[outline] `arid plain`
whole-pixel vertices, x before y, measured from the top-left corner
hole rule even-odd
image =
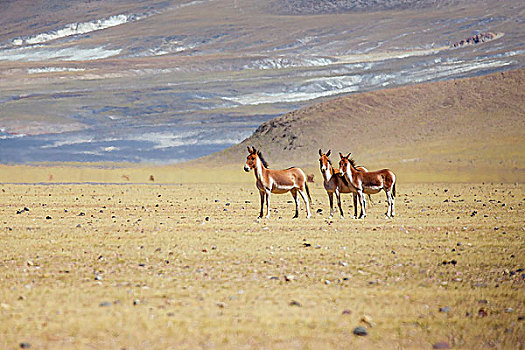
[[[454,348],[523,348],[525,339],[524,324],[524,222],[525,191],[522,184],[481,183],[477,184],[399,183],[396,219],[384,220],[385,196],[376,195],[365,221],[350,218],[351,197],[343,198],[347,218],[328,220],[328,200],[319,181],[311,185],[314,217],[307,221],[303,209],[299,219],[292,219],[293,205],[289,195],[272,196],[273,210],[271,219],[257,220],[259,205],[252,174],[241,174],[237,183],[135,184],[83,184],[41,185],[5,184],[0,186],[1,249],[0,262],[0,348],[13,349],[29,345],[33,348],[255,348]],[[369,335],[359,336],[353,334],[355,327],[364,327]]]
[[[193,349],[197,348],[342,349],[475,349],[482,348],[521,349],[525,347],[525,186],[525,90],[523,4],[518,1],[254,1],[74,1],[57,0],[40,2],[0,1],[0,179],[0,349]],[[338,152],[352,152],[357,162],[372,170],[390,167],[398,177],[395,219],[385,220],[385,195],[376,195],[365,220],[352,220],[351,197],[344,197],[345,219],[329,219],[328,201],[317,164],[318,148],[331,149],[334,166]],[[271,219],[257,219],[260,203],[253,176],[242,171],[247,145],[260,148],[274,169],[298,164],[315,177],[311,186],[313,218],[292,219],[294,205],[290,195],[273,195]],[[453,44],[482,33],[494,33],[494,40],[455,48]]]

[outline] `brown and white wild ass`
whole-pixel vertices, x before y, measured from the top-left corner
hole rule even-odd
[[[310,198],[309,189],[307,185],[305,173],[301,168],[293,167],[282,170],[276,170],[268,169],[268,166],[261,153],[254,148],[248,147],[249,154],[243,169],[247,172],[254,168],[256,181],[256,185],[260,193],[261,202],[261,206],[259,218],[263,218],[263,212],[264,202],[266,201],[267,214],[266,218],[270,218],[270,193],[279,194],[290,192],[295,200],[296,208],[294,218],[298,218],[300,204],[299,199],[300,194],[305,203],[307,214],[307,218],[311,218],[310,205]]]
[[[331,153],[330,149],[325,155],[320,148],[319,153],[320,170],[324,180],[323,184],[329,198],[330,208],[330,218],[332,218],[334,213],[333,202],[333,196],[335,193],[341,217],[344,218],[343,210],[341,205],[341,201],[340,197],[341,193],[353,193],[354,213],[354,218],[357,218],[357,190],[348,182],[344,176],[340,174],[339,169],[333,167],[329,157]],[[364,167],[358,166],[355,168],[359,171],[369,171]],[[366,199],[365,201],[365,207],[366,205]]]
[[[374,194],[384,190],[387,198],[387,208],[386,217],[394,217],[395,213],[394,205],[396,193],[396,176],[390,169],[383,169],[378,171],[368,172],[361,172],[356,170],[354,160],[350,158],[351,152],[346,156],[340,153],[339,154],[341,159],[339,164],[340,168],[340,173],[345,176],[352,186],[356,188],[362,209],[360,219],[366,216],[365,206],[364,202],[365,194]]]

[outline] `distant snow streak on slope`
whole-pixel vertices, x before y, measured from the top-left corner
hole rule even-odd
[[[490,70],[511,65],[514,61],[502,61],[483,58],[478,60],[467,62],[462,61],[444,62],[435,59],[435,66],[424,66],[417,69],[405,70],[392,73],[379,73],[375,72],[364,74],[343,75],[332,77],[318,77],[306,80],[291,86],[285,87],[279,92],[262,91],[238,96],[224,97],[222,99],[241,105],[254,105],[280,103],[288,103],[313,100],[319,98],[360,91],[368,91],[394,85],[400,85],[425,82],[438,80],[475,71]]]
[[[61,28],[47,32],[41,33],[31,36],[22,36],[12,39],[11,44],[17,46],[41,44],[54,40],[71,36],[85,34],[113,27],[147,18],[153,15],[163,12],[163,10],[156,10],[139,14],[120,14],[107,17],[86,22],[74,23],[70,23]],[[171,10],[200,4],[206,2],[203,0],[199,0],[181,4],[180,4],[167,8],[167,10]]]
[[[362,76],[354,75],[350,76],[324,77],[313,79],[309,79],[299,86],[293,87],[287,91],[275,93],[262,92],[249,94],[237,97],[224,97],[225,100],[231,101],[241,105],[254,105],[270,103],[276,103],[305,101],[312,100],[317,98],[330,96],[343,93],[355,92],[359,90],[359,85],[363,78]]]
[[[75,35],[84,34],[120,25],[128,22],[135,21],[148,16],[148,14],[140,15],[128,15],[120,14],[101,19],[99,19],[92,21],[80,23],[71,23],[62,28],[53,31],[41,33],[30,37],[18,37],[12,40],[12,44],[18,46],[40,44],[48,42],[57,39]]]
[[[328,58],[320,57],[298,58],[286,57],[272,57],[259,59],[252,62],[244,66],[245,69],[258,69],[262,70],[275,69],[282,69],[298,67],[308,67],[327,66],[333,64],[335,60]]]
[[[26,70],[30,74],[51,73],[60,72],[76,72],[85,71],[85,69],[83,68],[79,68],[59,67],[43,67],[41,68],[30,68]]]
[[[48,47],[41,45],[34,45],[36,46],[31,46],[0,50],[0,61],[42,61],[51,60],[66,61],[89,60],[94,60],[101,59],[118,55],[121,51],[121,49],[107,49],[104,47],[83,48],[79,47],[70,47],[59,49]]]

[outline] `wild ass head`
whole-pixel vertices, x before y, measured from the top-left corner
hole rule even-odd
[[[247,173],[248,172],[252,169],[254,169],[257,165],[257,152],[253,145],[251,149],[249,146],[247,147],[249,154],[247,157],[246,164],[245,162],[244,169]]]
[[[253,148],[247,147],[249,154],[247,157],[246,164],[245,162],[244,169],[247,173],[248,171],[249,173],[250,169],[255,169],[257,166],[257,160],[259,160],[264,168],[268,168],[268,164],[265,160],[260,150],[256,150],[255,147],[251,146]]]
[[[320,165],[320,169],[323,173],[329,169],[331,164],[329,157],[331,153],[331,150],[330,150],[325,154],[323,153],[321,149],[319,149],[319,153],[320,157],[319,159]]]
[[[350,158],[351,153],[347,153],[349,154],[346,156],[345,156],[341,153],[339,153],[340,157],[339,168],[340,174],[343,175],[348,172],[350,172],[350,166],[355,166],[353,159]]]

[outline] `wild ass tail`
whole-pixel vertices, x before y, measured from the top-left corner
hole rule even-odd
[[[396,182],[394,182],[393,187],[393,197],[396,197]]]
[[[306,190],[310,205],[310,207],[312,202],[311,198],[309,188],[306,182],[305,181],[305,186]]]

